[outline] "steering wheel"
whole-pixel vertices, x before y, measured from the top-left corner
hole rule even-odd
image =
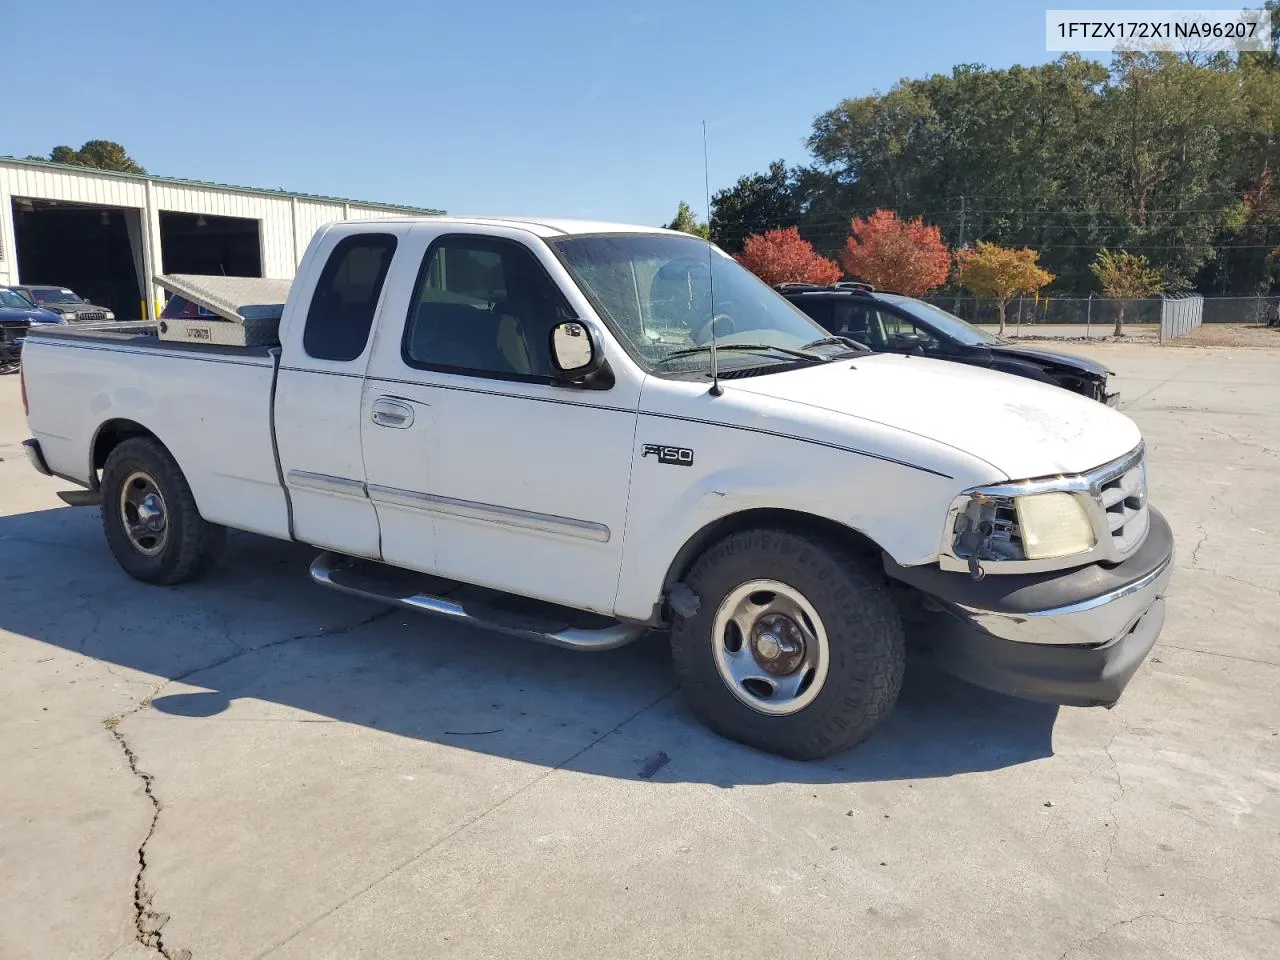
[[[708,321],[702,325],[692,337],[693,342],[699,346],[709,341],[717,323],[721,321],[727,322],[730,327],[729,333],[737,332],[733,319],[727,314],[722,313],[714,316]]]

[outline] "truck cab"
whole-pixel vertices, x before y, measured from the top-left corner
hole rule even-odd
[[[668,634],[681,684],[696,714],[723,735],[790,757],[821,757],[861,742],[890,711],[902,680],[907,636],[961,676],[1021,695],[1077,704],[1113,703],[1157,637],[1173,552],[1167,523],[1146,501],[1145,454],[1139,430],[1123,414],[1046,384],[914,356],[875,355],[828,333],[713,245],[681,233],[615,224],[432,217],[334,223],[313,237],[280,315],[277,344],[250,348],[164,341],[152,329],[33,331],[24,364],[33,465],[98,493],[108,542],[121,566],[143,582],[171,584],[197,577],[215,560],[225,527],[314,545],[313,578],[322,585],[579,649],[608,649],[656,631]]]

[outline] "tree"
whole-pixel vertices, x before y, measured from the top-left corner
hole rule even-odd
[[[771,163],[767,172],[740,177],[733,187],[719,191],[712,198],[709,225],[711,238],[720,246],[730,252],[740,251],[749,236],[777,228],[798,225],[801,209],[797,188],[796,176],[779,160]]]
[[[851,223],[852,235],[845,241],[840,260],[846,271],[878,288],[890,290],[914,297],[920,296],[944,283],[951,268],[951,255],[942,240],[939,228],[926,224],[919,218],[904,221],[891,211],[878,210],[865,219],[854,218]]]
[[[962,249],[956,252],[959,283],[979,297],[989,297],[996,300],[1000,319],[999,333],[1003,336],[1006,326],[1006,308],[1009,301],[1016,295],[1036,292],[1054,279],[1054,275],[1038,265],[1039,253],[1033,250],[1007,248],[979,240],[975,247]]]
[[[709,240],[709,228],[707,224],[698,222],[689,205],[683,200],[679,202],[676,215],[670,223],[666,225],[666,229],[675,230],[697,236]]]
[[[800,282],[827,285],[837,282],[842,274],[838,264],[817,254],[810,243],[801,238],[796,227],[771,230],[747,238],[736,260],[771,286],[787,282]]]
[[[139,174],[147,172],[129,156],[123,146],[112,141],[102,140],[89,140],[79,150],[63,145],[55,146],[48,157],[52,162]],[[38,157],[32,157],[28,159],[47,159]]]
[[[1159,271],[1152,268],[1145,256],[1131,254],[1123,250],[1115,251],[1104,249],[1099,252],[1091,268],[1104,295],[1119,300],[1113,336],[1124,336],[1123,319],[1126,299],[1148,298],[1163,291],[1164,283]]]

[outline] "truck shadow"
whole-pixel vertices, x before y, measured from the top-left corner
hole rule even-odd
[[[775,782],[824,783],[922,779],[998,769],[1053,755],[1051,739],[1058,708],[985,692],[912,659],[897,708],[881,729],[858,749],[825,761],[797,764],[728,742],[703,729],[680,698],[663,638],[655,636],[618,651],[590,654],[560,650],[345,597],[313,585],[306,574],[314,550],[244,534],[232,535],[221,567],[201,582],[167,590],[136,583],[119,570],[103,542],[96,509],[57,509],[0,518],[0,629],[171,682],[156,694],[149,708],[177,718],[215,718],[232,710],[243,720],[285,708],[403,736],[520,761],[620,778],[705,782],[723,786]]]

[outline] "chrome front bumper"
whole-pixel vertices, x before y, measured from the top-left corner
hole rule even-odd
[[[1128,560],[1109,568],[1095,565],[1053,575],[990,576],[977,583],[962,575],[933,569],[903,568],[886,561],[886,573],[924,593],[925,611],[912,638],[929,652],[942,667],[975,684],[1024,698],[1071,705],[1113,705],[1153,646],[1165,621],[1164,597],[1173,573],[1173,535],[1163,516],[1153,509],[1147,538]]]
[[[990,610],[955,603],[955,612],[972,627],[997,638],[1020,643],[1100,646],[1127,636],[1135,625],[1164,595],[1173,572],[1173,553],[1160,566],[1136,580],[1096,597],[1057,607],[1015,613]]]

